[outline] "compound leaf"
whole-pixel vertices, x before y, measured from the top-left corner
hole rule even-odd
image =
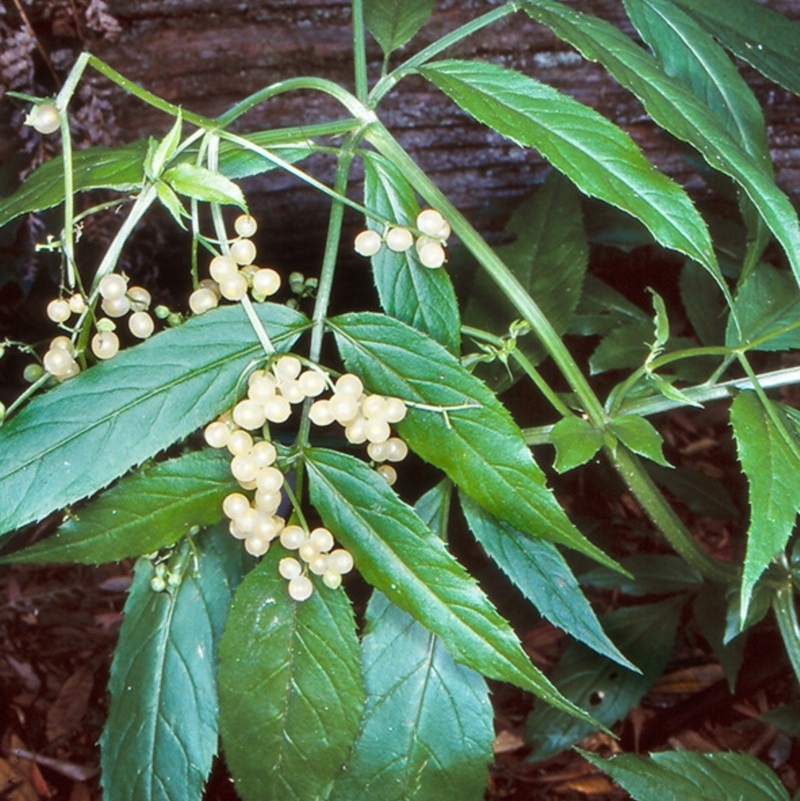
[[[102,784],[108,801],[201,801],[203,787],[217,749],[217,718],[216,661],[217,645],[234,588],[242,573],[241,548],[222,527],[210,530],[201,538],[195,559],[185,542],[179,551],[186,569],[181,583],[167,592],[154,592],[149,584],[154,572],[149,561],[142,559],[137,563],[109,681],[111,704],[101,743]]]
[[[766,77],[796,94],[800,94],[800,55],[797,49],[797,42],[800,37],[800,25],[777,11],[752,0],[672,0],[701,23],[711,35],[715,37],[740,58],[758,70]]]
[[[582,755],[596,767],[608,774],[628,792],[635,801],[730,801],[735,798],[750,801],[789,801],[789,795],[777,775],[761,761],[747,754],[730,752],[700,753],[687,751],[655,753],[646,758],[624,753],[605,760],[592,753],[581,751]]]
[[[489,677],[510,682],[530,691],[571,715],[577,710],[562,698],[528,658],[508,623],[498,614],[477,584],[410,507],[403,503],[380,476],[363,462],[349,455],[325,449],[306,450],[311,501],[327,526],[353,555],[356,566],[365,579],[440,638],[455,659]],[[578,712],[585,721],[589,715]]]
[[[613,561],[591,543],[574,527],[545,484],[544,474],[536,464],[519,428],[491,391],[461,366],[458,360],[427,336],[394,319],[374,313],[351,313],[329,320],[347,368],[359,375],[370,390],[399,397],[411,404],[405,419],[397,428],[412,449],[424,459],[440,468],[463,490],[488,511],[528,535],[553,540],[577,549],[604,563],[613,565]]]
[[[612,76],[639,99],[654,122],[673,135],[695,147],[711,167],[729,176],[739,183],[785,251],[796,277],[800,283],[800,227],[797,214],[788,198],[776,185],[771,173],[734,138],[712,110],[686,86],[669,76],[656,60],[613,25],[599,18],[577,12],[556,0],[537,0],[525,3],[525,12],[535,20],[550,27],[558,37],[572,45],[587,59],[599,61]],[[694,258],[710,271],[728,298],[728,290],[710,251],[703,260]]]
[[[129,469],[186,436],[231,405],[236,398],[236,382],[253,361],[263,356],[263,350],[243,310],[237,305],[213,310],[158,334],[38,396],[0,428],[0,451],[15,456],[0,463],[0,531],[9,531],[92,494]],[[264,303],[256,309],[277,349],[289,349],[307,321],[304,316],[284,306]]]
[[[494,734],[492,708],[486,683],[478,673],[455,662],[439,638],[375,590],[366,610],[366,632],[362,644],[362,663],[367,700],[359,736],[347,763],[347,769],[335,786],[332,801],[435,801],[450,797],[465,801],[478,801],[484,796]],[[424,495],[414,508],[422,519],[431,519],[431,529],[441,537],[451,494],[449,482],[442,482]]]
[[[722,281],[705,224],[684,190],[650,164],[630,136],[595,111],[550,87],[520,73],[493,64],[471,61],[452,60],[432,63],[421,69],[422,74],[472,116],[520,145],[534,147],[557,169],[566,175],[583,192],[624,210],[643,222],[660,243],[687,255],[701,263]]]
[[[235,595],[220,646],[219,690],[222,743],[238,794],[246,801],[304,801],[327,798],[357,732],[363,701],[358,648],[351,605],[343,590],[331,590],[318,581],[310,598],[297,603],[288,596],[287,583],[278,573],[278,559],[286,553],[275,546],[246,578]]]
[[[98,564],[152,552],[173,544],[193,527],[214,524],[222,517],[221,506],[224,497],[237,486],[230,475],[229,454],[206,450],[146,466],[126,477],[86,506],[71,514],[52,536],[0,559],[0,563],[53,563],[72,562]]]

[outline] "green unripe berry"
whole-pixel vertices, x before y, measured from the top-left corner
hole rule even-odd
[[[151,590],[157,593],[164,592],[162,591],[166,590],[167,585],[166,581],[162,578],[158,576],[154,576],[150,581]]]
[[[27,364],[24,369],[23,374],[24,380],[30,383],[33,383],[40,379],[44,373],[43,367],[37,363]]]

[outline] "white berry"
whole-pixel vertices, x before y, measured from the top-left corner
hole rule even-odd
[[[46,311],[47,315],[50,320],[56,323],[65,322],[71,315],[72,311],[70,307],[69,301],[61,298],[57,298],[49,302]]]
[[[32,108],[25,120],[25,124],[31,126],[38,132],[45,135],[53,133],[59,129],[60,125],[60,112],[53,103],[42,103]]]
[[[111,358],[117,354],[119,350],[119,340],[116,334],[112,331],[100,331],[92,338],[91,345],[92,351],[96,357],[102,360],[106,360]]]
[[[408,250],[412,247],[414,240],[411,231],[405,228],[392,228],[387,233],[385,237],[386,244],[389,249],[396,252],[403,252]]]
[[[154,322],[151,316],[145,311],[137,311],[132,314],[128,321],[129,328],[132,334],[138,338],[145,339],[151,336],[154,330]]]
[[[305,576],[301,575],[293,578],[289,581],[288,587],[289,595],[293,600],[301,602],[307,600],[313,592],[313,583]]]
[[[194,314],[202,314],[218,306],[218,299],[217,294],[210,289],[202,287],[196,290],[190,295],[189,302],[189,307]]]
[[[381,249],[383,242],[381,237],[377,231],[368,229],[360,232],[355,238],[354,243],[354,248],[357,253],[362,256],[367,257],[374,255]]]
[[[102,277],[99,283],[98,288],[100,295],[106,300],[114,300],[124,297],[127,291],[127,281],[122,275],[111,273]]]
[[[237,217],[234,222],[234,229],[239,236],[245,237],[249,237],[255,234],[258,228],[256,220],[248,214],[242,214]]]
[[[232,243],[230,247],[230,256],[238,265],[249,265],[254,261],[256,254],[256,248],[253,242],[249,239],[242,238]]]

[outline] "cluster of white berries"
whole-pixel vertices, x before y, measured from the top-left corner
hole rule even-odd
[[[316,397],[326,388],[328,378],[321,370],[303,368],[298,358],[286,355],[277,359],[270,370],[256,370],[249,376],[247,395],[230,411],[208,425],[204,432],[206,442],[214,448],[227,448],[232,456],[230,472],[245,492],[253,494],[252,499],[243,492],[232,492],[223,500],[223,512],[229,520],[229,532],[243,542],[245,549],[254,556],[264,555],[278,536],[284,548],[297,551],[306,568],[294,558],[281,559],[280,573],[289,581],[289,595],[300,602],[311,595],[313,586],[307,574],[308,570],[322,576],[327,586],[334,588],[341,584],[341,575],[352,568],[352,556],[341,548],[331,552],[333,537],[324,529],[316,529],[308,535],[299,525],[288,525],[279,514],[285,475],[276,467],[277,453],[275,446],[267,439],[254,439],[253,433],[269,422],[280,423],[288,419],[293,404],[301,403],[308,397]]]
[[[193,313],[201,314],[218,306],[220,298],[232,301],[239,301],[250,291],[254,300],[260,302],[275,294],[281,286],[281,277],[273,268],[258,267],[254,263],[257,251],[251,237],[257,232],[257,224],[254,218],[248,215],[240,215],[234,222],[234,229],[239,236],[230,243],[228,255],[216,255],[209,264],[210,278],[202,280],[189,299],[189,306]]]
[[[280,575],[289,581],[288,588],[290,597],[297,601],[306,600],[313,593],[313,585],[306,571],[322,577],[323,584],[332,589],[338,588],[342,580],[342,575],[352,570],[354,564],[352,556],[347,550],[340,548],[333,550],[334,539],[329,530],[323,527],[317,527],[308,532],[298,525],[288,525],[280,533],[280,543],[288,550],[295,550],[300,558],[288,557],[280,559],[278,568]]]
[[[391,436],[391,424],[401,422],[406,416],[406,405],[401,399],[373,394],[365,394],[362,382],[356,375],[346,373],[339,377],[334,385],[334,393],[330,398],[317,400],[310,406],[309,415],[311,421],[320,426],[327,425],[335,421],[344,427],[345,438],[353,444],[369,443],[367,447],[368,454],[373,461],[381,463],[376,469],[390,485],[395,483],[398,474],[393,466],[384,462],[400,462],[408,455],[408,447],[402,439]]]
[[[151,303],[151,294],[142,286],[128,286],[127,277],[111,272],[100,280],[98,287],[102,311],[108,316],[99,318],[95,323],[96,331],[90,343],[91,350],[97,359],[105,360],[114,356],[120,350],[119,338],[115,332],[116,324],[112,318],[120,318],[130,313],[128,328],[136,338],[145,339],[152,335],[155,325],[148,311]],[[58,336],[52,340],[43,360],[44,368],[60,382],[80,373],[80,367],[75,358],[76,354],[74,343],[67,336]],[[46,311],[48,318],[59,325],[67,324],[72,314],[81,314],[87,309],[87,299],[78,291],[69,297],[58,297],[48,303]]]
[[[446,259],[446,241],[451,232],[450,226],[438,211],[431,209],[425,209],[418,214],[415,225],[420,234],[416,237],[408,227],[390,227],[383,235],[372,229],[363,230],[355,237],[354,246],[357,253],[366,257],[376,255],[385,244],[388,249],[395,252],[405,252],[414,247],[420,262],[423,266],[434,269],[442,266]]]

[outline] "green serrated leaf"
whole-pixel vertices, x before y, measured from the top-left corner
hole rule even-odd
[[[416,257],[414,249],[398,253],[384,247],[371,258],[373,276],[382,308],[388,314],[428,334],[454,354],[460,353],[460,321],[457,298],[447,271],[443,269],[429,269],[422,266]],[[392,163],[376,154],[364,153],[364,200],[366,207],[386,218],[405,226],[413,226],[420,209],[413,191],[405,178]]]
[[[771,174],[729,134],[724,125],[702,100],[680,82],[670,77],[653,58],[613,25],[595,17],[579,13],[557,0],[537,0],[523,5],[527,14],[537,21],[550,27],[557,36],[579,50],[585,58],[600,62],[619,83],[636,95],[651,118],[666,131],[696,148],[711,167],[734,179],[744,190],[784,249],[793,269],[796,279],[800,282],[800,228],[796,211],[787,197],[776,185]],[[716,263],[708,253],[708,258],[697,259],[713,276],[729,300],[729,293]]]
[[[730,416],[740,462],[749,484],[749,497],[751,513],[741,592],[742,617],[746,613],[754,585],[771,561],[786,545],[793,529],[800,506],[800,460],[797,456],[798,440],[794,436],[794,449],[790,446],[754,392],[742,391],[733,399]],[[784,426],[787,435],[792,436],[789,430]],[[777,414],[780,407],[773,404]]]
[[[568,328],[567,333],[584,336],[603,335],[624,324],[634,322],[646,323],[649,319],[644,312],[620,293],[590,273],[585,278],[582,295],[575,315]],[[640,358],[637,364],[642,363]]]
[[[349,455],[323,449],[306,450],[310,497],[326,525],[353,555],[356,566],[365,579],[442,640],[450,653],[457,661],[489,677],[510,682],[530,691],[571,715],[576,709],[563,700],[550,683],[530,661],[509,625],[495,610],[474,580],[446,550],[441,540],[432,533],[410,507],[403,503],[380,476],[363,462]]]
[[[148,151],[148,141],[139,140],[130,144],[113,148],[91,148],[73,152],[73,180],[75,193],[96,189],[109,189],[125,193],[139,191],[144,179],[144,164]],[[63,158],[58,156],[45,163],[32,173],[12,196],[0,200],[0,227],[22,214],[39,211],[56,206],[64,201]],[[230,179],[238,179],[267,172],[275,167],[274,162],[265,159],[260,155],[224,140],[220,145],[219,171]],[[306,142],[294,144],[276,144],[271,131],[264,131],[243,137],[257,146],[268,148],[286,161],[295,162],[310,155],[314,147]],[[196,151],[189,149],[178,158],[196,159]]]
[[[147,150],[147,141],[140,140],[124,146],[113,148],[92,148],[73,152],[73,176],[74,190],[78,192],[101,188],[132,193],[140,188],[144,177],[143,163]],[[45,209],[58,205],[64,200],[63,158],[59,156],[41,165],[31,174],[13,195],[0,201],[0,227],[22,214]]]
[[[366,610],[366,632],[362,645],[362,661],[367,700],[359,737],[347,762],[347,768],[335,786],[331,801],[439,801],[444,797],[468,801],[483,799],[494,737],[493,714],[486,683],[478,673],[455,662],[445,648],[441,640],[392,603],[381,593],[375,590]],[[439,537],[443,537],[452,488],[446,480],[425,494],[414,507],[416,512]]]
[[[567,176],[583,192],[625,210],[643,222],[659,242],[697,260],[721,279],[706,226],[685,192],[674,182],[650,164],[630,137],[595,111],[550,87],[517,72],[489,63],[453,60],[433,63],[421,69],[422,74],[472,116],[520,145],[533,146],[555,167]]]
[[[177,195],[170,186],[162,181],[159,181],[156,185],[156,191],[158,198],[161,203],[167,210],[178,225],[186,231],[186,227],[183,218],[188,216],[186,211]]]
[[[29,547],[1,558],[0,563],[66,563],[100,564],[156,551],[173,544],[195,526],[206,526],[217,522],[222,517],[221,506],[224,497],[237,486],[230,474],[228,454],[206,449],[148,466],[126,477],[91,503],[70,515],[52,536]]]
[[[683,8],[729,49],[768,78],[796,94],[800,94],[800,55],[797,49],[797,42],[800,37],[800,25],[777,11],[752,0],[672,0],[675,4]]]
[[[181,546],[188,566],[181,584],[167,592],[155,593],[149,585],[154,571],[147,560],[138,561],[109,678],[111,703],[100,745],[104,797],[116,801],[200,801],[217,747],[216,651],[234,587],[241,578],[241,547],[221,528],[209,530],[199,542],[195,567],[187,545]]]
[[[582,552],[603,563],[613,565],[613,561],[591,543],[574,527],[545,484],[545,477],[534,461],[520,430],[508,413],[486,386],[462,367],[457,359],[428,337],[389,317],[371,313],[355,313],[339,316],[329,321],[346,367],[359,375],[369,389],[429,407],[425,409],[411,407],[398,430],[411,448],[424,459],[442,469],[457,485],[491,513],[529,535],[559,542]]]
[[[634,368],[642,365],[649,351],[648,344],[652,337],[652,320],[641,320],[621,324],[604,337],[591,356],[589,362],[591,374],[597,374],[611,370],[625,368]]]
[[[556,450],[554,469],[560,473],[566,472],[591,460],[603,445],[602,433],[593,428],[587,420],[576,416],[564,418],[554,425],[550,434],[550,439]]]
[[[327,799],[357,732],[364,699],[355,626],[351,605],[343,590],[331,590],[315,579],[315,590],[309,599],[298,603],[289,598],[286,581],[278,574],[278,561],[286,552],[275,546],[246,578],[235,595],[220,646],[219,689],[221,739],[237,792],[244,801],[303,801]]]
[[[704,102],[731,135],[760,164],[766,173],[774,177],[764,116],[753,92],[738,72],[726,53],[700,24],[667,0],[624,0],[628,15],[639,33],[655,53],[667,74],[683,82]],[[749,265],[756,262],[768,241],[768,232],[760,216],[749,199],[743,196],[740,201],[743,217],[748,227],[750,246],[746,261]]]
[[[331,801],[439,801],[443,798],[457,798],[461,801],[479,801],[484,797],[494,736],[492,709],[485,681],[475,672],[456,663],[445,649],[439,639],[376,591],[366,611],[367,630],[362,647],[367,704],[359,738],[347,763],[347,769],[335,787]]]
[[[569,699],[588,711],[600,722],[610,725],[625,716],[641,699],[664,670],[673,648],[675,631],[684,599],[679,597],[656,603],[621,609],[599,617],[603,628],[642,673],[635,673],[607,660],[579,643],[571,643],[564,653],[553,675],[554,682]],[[592,728],[583,721],[572,720],[558,711],[537,703],[526,723],[526,739],[533,747],[528,761],[539,761],[558,753],[591,733]]]
[[[567,563],[552,544],[543,541],[534,542],[509,526],[498,521],[467,498],[461,495],[461,504],[470,529],[491,558],[547,620],[598,653],[632,670],[637,670],[606,635]]]
[[[580,751],[584,758],[609,775],[627,791],[635,801],[732,801],[739,798],[748,801],[789,801],[789,795],[777,775],[762,762],[748,754],[728,752],[700,753],[687,751],[656,753],[646,758],[624,753],[606,760],[586,751]]]
[[[670,331],[669,321],[666,306],[662,297],[655,290],[649,289],[655,313],[653,319],[653,323],[655,334],[655,340],[650,346],[651,356],[655,357],[662,352],[669,339]]]
[[[168,169],[164,172],[163,179],[178,193],[202,201],[216,203],[236,205],[245,210],[247,205],[242,191],[234,182],[219,172],[186,162],[181,162]]]
[[[632,451],[665,467],[671,467],[671,465],[665,458],[662,451],[663,443],[662,437],[649,421],[642,417],[631,415],[625,415],[611,420],[608,424],[608,429],[627,447]]]
[[[237,381],[250,364],[265,354],[243,310],[237,305],[212,310],[175,328],[168,329],[34,398],[16,415],[0,427],[0,452],[13,453],[15,458],[0,463],[0,532],[15,529],[94,493],[124,472],[189,434],[234,403]],[[306,317],[284,306],[266,303],[257,305],[257,312],[277,349],[289,349],[307,323]]]
[[[734,309],[739,326],[738,330],[732,321],[727,322],[726,343],[731,348],[744,346],[752,350],[774,351],[800,347],[800,289],[788,274],[766,264],[761,264],[741,285],[735,299]]]
[[[680,293],[684,308],[695,332],[703,345],[718,345],[725,341],[725,309],[721,299],[716,291],[716,287],[711,278],[700,266],[688,260],[680,273]],[[737,320],[741,313],[737,312]]]
[[[151,180],[159,179],[165,166],[171,159],[177,149],[180,142],[182,127],[182,116],[179,112],[171,129],[159,143],[148,157],[145,167],[145,172]]]
[[[364,17],[366,26],[378,43],[386,56],[410,40],[428,20],[435,5],[435,0],[364,0]]]
[[[544,183],[516,208],[504,230],[504,239],[510,243],[496,246],[496,252],[539,306],[559,335],[565,331],[578,305],[588,262],[588,245],[583,225],[580,195],[571,182],[557,171],[549,173]],[[481,271],[476,274],[463,315],[468,324],[503,336],[507,331],[509,322],[517,318],[518,313],[485,272]],[[518,340],[517,347],[534,363],[541,361],[545,353],[535,336]]]

